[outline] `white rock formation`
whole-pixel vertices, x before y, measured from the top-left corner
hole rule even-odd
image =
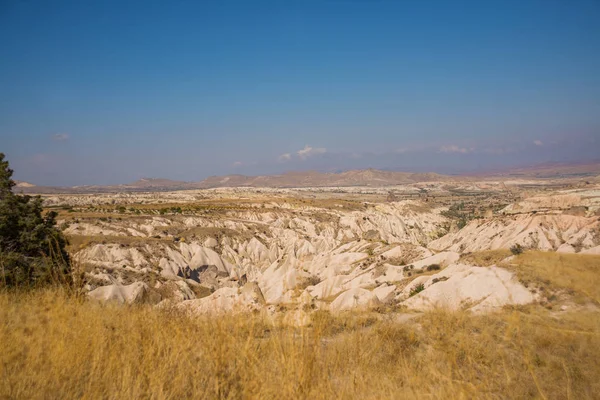
[[[532,293],[516,280],[512,273],[504,269],[496,267],[476,267],[460,264],[454,264],[441,272],[429,277],[420,277],[420,283],[424,284],[425,290],[407,299],[403,304],[411,309],[420,310],[426,310],[436,307],[454,310],[461,309],[468,309],[475,312],[490,311],[511,304],[526,304],[531,302],[535,299]]]
[[[125,302],[134,301],[126,283],[144,280],[153,284],[157,279],[169,298],[194,312],[219,312],[223,310],[253,310],[281,306],[303,311],[291,319],[298,324],[306,322],[306,309],[325,308],[335,311],[366,308],[396,299],[410,308],[424,309],[437,305],[453,308],[466,306],[476,311],[493,309],[505,304],[523,304],[534,297],[502,269],[455,265],[463,253],[506,248],[518,243],[524,247],[568,253],[600,254],[600,191],[592,188],[524,199],[493,213],[487,202],[476,211],[485,218],[472,220],[462,229],[441,213],[449,208],[440,206],[452,194],[445,183],[432,183],[425,185],[408,185],[391,188],[344,188],[344,196],[338,197],[340,188],[275,189],[271,188],[227,188],[183,192],[47,196],[45,200],[48,205],[156,204],[196,202],[202,199],[244,199],[239,207],[225,207],[217,212],[203,210],[180,214],[159,215],[157,210],[121,218],[84,219],[71,222],[65,230],[69,235],[93,237],[92,244],[78,251],[74,258],[89,271],[90,286],[109,284],[90,292],[90,297]],[[532,181],[496,182],[467,182],[457,186],[469,193],[487,191],[506,192],[506,186],[536,183]],[[392,189],[398,193],[417,195],[441,194],[441,203],[412,200],[380,202]],[[355,199],[362,195],[378,196],[379,200],[344,203],[340,198],[350,194]],[[432,271],[431,264],[448,267],[431,276],[415,275]],[[215,291],[208,297],[195,300],[195,294],[209,289]],[[411,291],[420,283],[426,289],[410,298]]]
[[[330,311],[336,312],[354,309],[368,308],[376,306],[381,303],[376,294],[368,290],[360,288],[353,288],[355,289],[350,289],[340,294],[330,305]]]
[[[115,284],[99,287],[89,292],[88,297],[95,300],[103,302],[114,301],[114,302],[131,304],[142,301],[148,290],[148,286],[144,283],[140,282],[136,282],[125,286],[119,284]]]
[[[209,296],[200,299],[184,301],[177,306],[180,308],[196,314],[216,314],[224,312],[245,312],[259,309],[263,307],[265,302],[261,292],[257,285],[253,283],[248,283],[242,288],[234,288],[226,287],[219,289]]]

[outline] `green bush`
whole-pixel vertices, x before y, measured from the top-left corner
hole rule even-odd
[[[510,247],[510,250],[513,255],[518,255],[523,253],[524,252],[524,248],[519,244],[518,243]]]
[[[410,294],[409,296],[411,297],[423,291],[425,288],[423,283],[419,284],[412,289],[411,288]]]
[[[57,213],[52,211],[43,216],[42,199],[38,196],[17,195],[11,191],[15,184],[12,178],[12,171],[3,153],[0,153],[0,285],[9,286],[29,286],[54,282],[71,283],[71,269],[69,257],[66,248],[67,241],[64,236],[56,227],[56,219]]]

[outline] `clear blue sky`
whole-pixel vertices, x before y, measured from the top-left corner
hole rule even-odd
[[[15,171],[15,178],[39,184],[63,185],[121,183],[147,176],[196,181],[210,175],[232,173],[255,174],[307,169],[332,170],[371,167],[401,170],[455,172],[550,161],[573,161],[600,158],[600,0],[480,1],[291,0],[279,1],[66,1],[0,0],[0,151],[5,152]]]

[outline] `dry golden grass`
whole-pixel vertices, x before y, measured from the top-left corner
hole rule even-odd
[[[510,256],[511,254],[510,250],[506,249],[500,249],[496,250],[491,250],[469,253],[462,255],[460,259],[460,262],[471,265],[484,267],[485,266],[497,265],[499,263],[504,259]]]
[[[564,313],[560,320],[551,317],[538,307],[507,310],[501,313],[484,316],[439,311],[425,314],[414,322],[405,324],[394,322],[390,315],[379,318],[364,314],[335,317],[325,312],[315,312],[312,327],[294,328],[274,324],[259,316],[243,315],[214,318],[191,318],[172,311],[142,306],[104,306],[68,296],[59,290],[41,290],[27,293],[0,292],[0,344],[0,398],[102,398],[121,399],[144,398],[170,399],[193,398],[329,399],[334,398],[388,399],[405,398],[516,398],[581,399],[597,397],[600,392],[600,321],[597,313]]]
[[[66,235],[69,243],[69,251],[76,252],[88,246],[100,243],[123,244],[128,246],[143,245],[150,243],[172,243],[174,239],[166,237],[157,239],[152,237],[121,236],[107,235]]]
[[[552,252],[528,251],[516,257],[507,265],[503,266],[516,272],[518,278],[528,286],[532,284],[547,289],[565,291],[574,296],[575,300],[582,303],[591,300],[600,305],[600,256],[596,255],[568,254]]]

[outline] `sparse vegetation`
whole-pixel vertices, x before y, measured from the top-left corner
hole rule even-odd
[[[442,215],[450,219],[455,220],[457,225],[458,229],[465,227],[470,220],[475,218],[472,207],[466,207],[464,201],[463,201],[452,204],[447,211],[442,212]]]
[[[411,297],[425,290],[424,284],[422,283],[415,286],[415,287],[410,290],[410,292],[409,296]]]
[[[438,264],[430,264],[432,265],[428,265],[426,268],[427,271],[437,271],[441,269],[441,266]]]
[[[519,244],[517,243],[510,247],[510,250],[513,255],[519,255],[523,253],[524,252],[524,248]]]

